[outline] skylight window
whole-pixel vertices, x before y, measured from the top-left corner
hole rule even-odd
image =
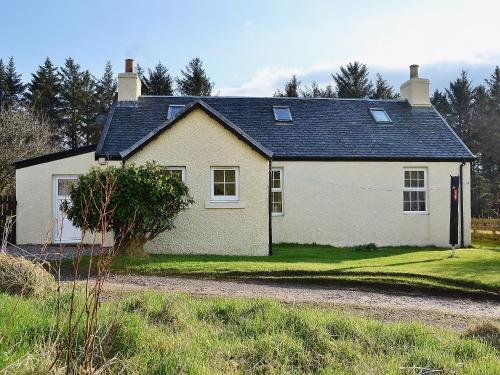
[[[370,108],[370,111],[373,118],[377,123],[389,124],[392,123],[391,119],[383,108]]]
[[[168,110],[167,116],[167,120],[169,120],[175,117],[180,112],[183,110],[185,106],[183,105],[169,105]]]
[[[275,120],[279,122],[290,122],[293,120],[292,119],[289,107],[283,106],[274,106],[273,108]]]

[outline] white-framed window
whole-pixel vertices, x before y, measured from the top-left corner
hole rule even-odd
[[[291,113],[289,107],[285,106],[273,106],[273,110],[275,119],[275,121],[280,122],[292,122],[292,118]]]
[[[404,168],[403,173],[403,213],[427,213],[428,211],[427,177],[427,170],[423,168]]]
[[[392,121],[386,111],[382,108],[370,108],[370,112],[375,122],[385,124],[390,124],[393,122]]]
[[[239,201],[239,167],[211,167],[211,201]]]
[[[185,183],[186,181],[186,167],[177,167],[171,166],[173,167],[168,166],[170,167],[165,167],[165,169],[166,173],[177,177],[183,182]]]
[[[271,181],[272,205],[272,216],[279,216],[283,215],[283,168],[273,168],[272,171]]]

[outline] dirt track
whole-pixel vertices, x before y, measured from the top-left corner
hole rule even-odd
[[[134,276],[124,276],[112,275],[105,284],[106,291],[171,291],[184,292],[201,295],[240,297],[268,297],[291,303],[310,303],[335,306],[344,310],[358,312],[368,316],[386,321],[403,321],[416,320],[431,324],[462,330],[472,323],[476,323],[481,320],[493,320],[500,321],[500,304],[493,301],[480,301],[463,298],[442,297],[430,296],[421,294],[393,293],[354,288],[334,287],[328,287],[255,281],[226,281],[203,279],[194,279],[170,277]]]

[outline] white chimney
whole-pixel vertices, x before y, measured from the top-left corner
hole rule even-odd
[[[118,75],[118,102],[125,101],[137,101],[139,96],[141,95],[141,82],[139,77],[137,73],[133,71],[134,59],[125,59],[125,72]]]
[[[418,107],[431,107],[430,99],[429,94],[430,96],[429,88],[430,82],[428,79],[418,78],[418,65],[410,65],[410,79],[401,85],[400,90],[400,95],[402,99],[406,99],[411,106]]]

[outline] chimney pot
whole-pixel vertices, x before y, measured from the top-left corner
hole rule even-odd
[[[410,79],[414,78],[418,78],[418,71],[419,65],[415,64],[411,65],[410,66]]]
[[[125,72],[133,72],[134,60],[132,59],[126,59],[125,62]]]

